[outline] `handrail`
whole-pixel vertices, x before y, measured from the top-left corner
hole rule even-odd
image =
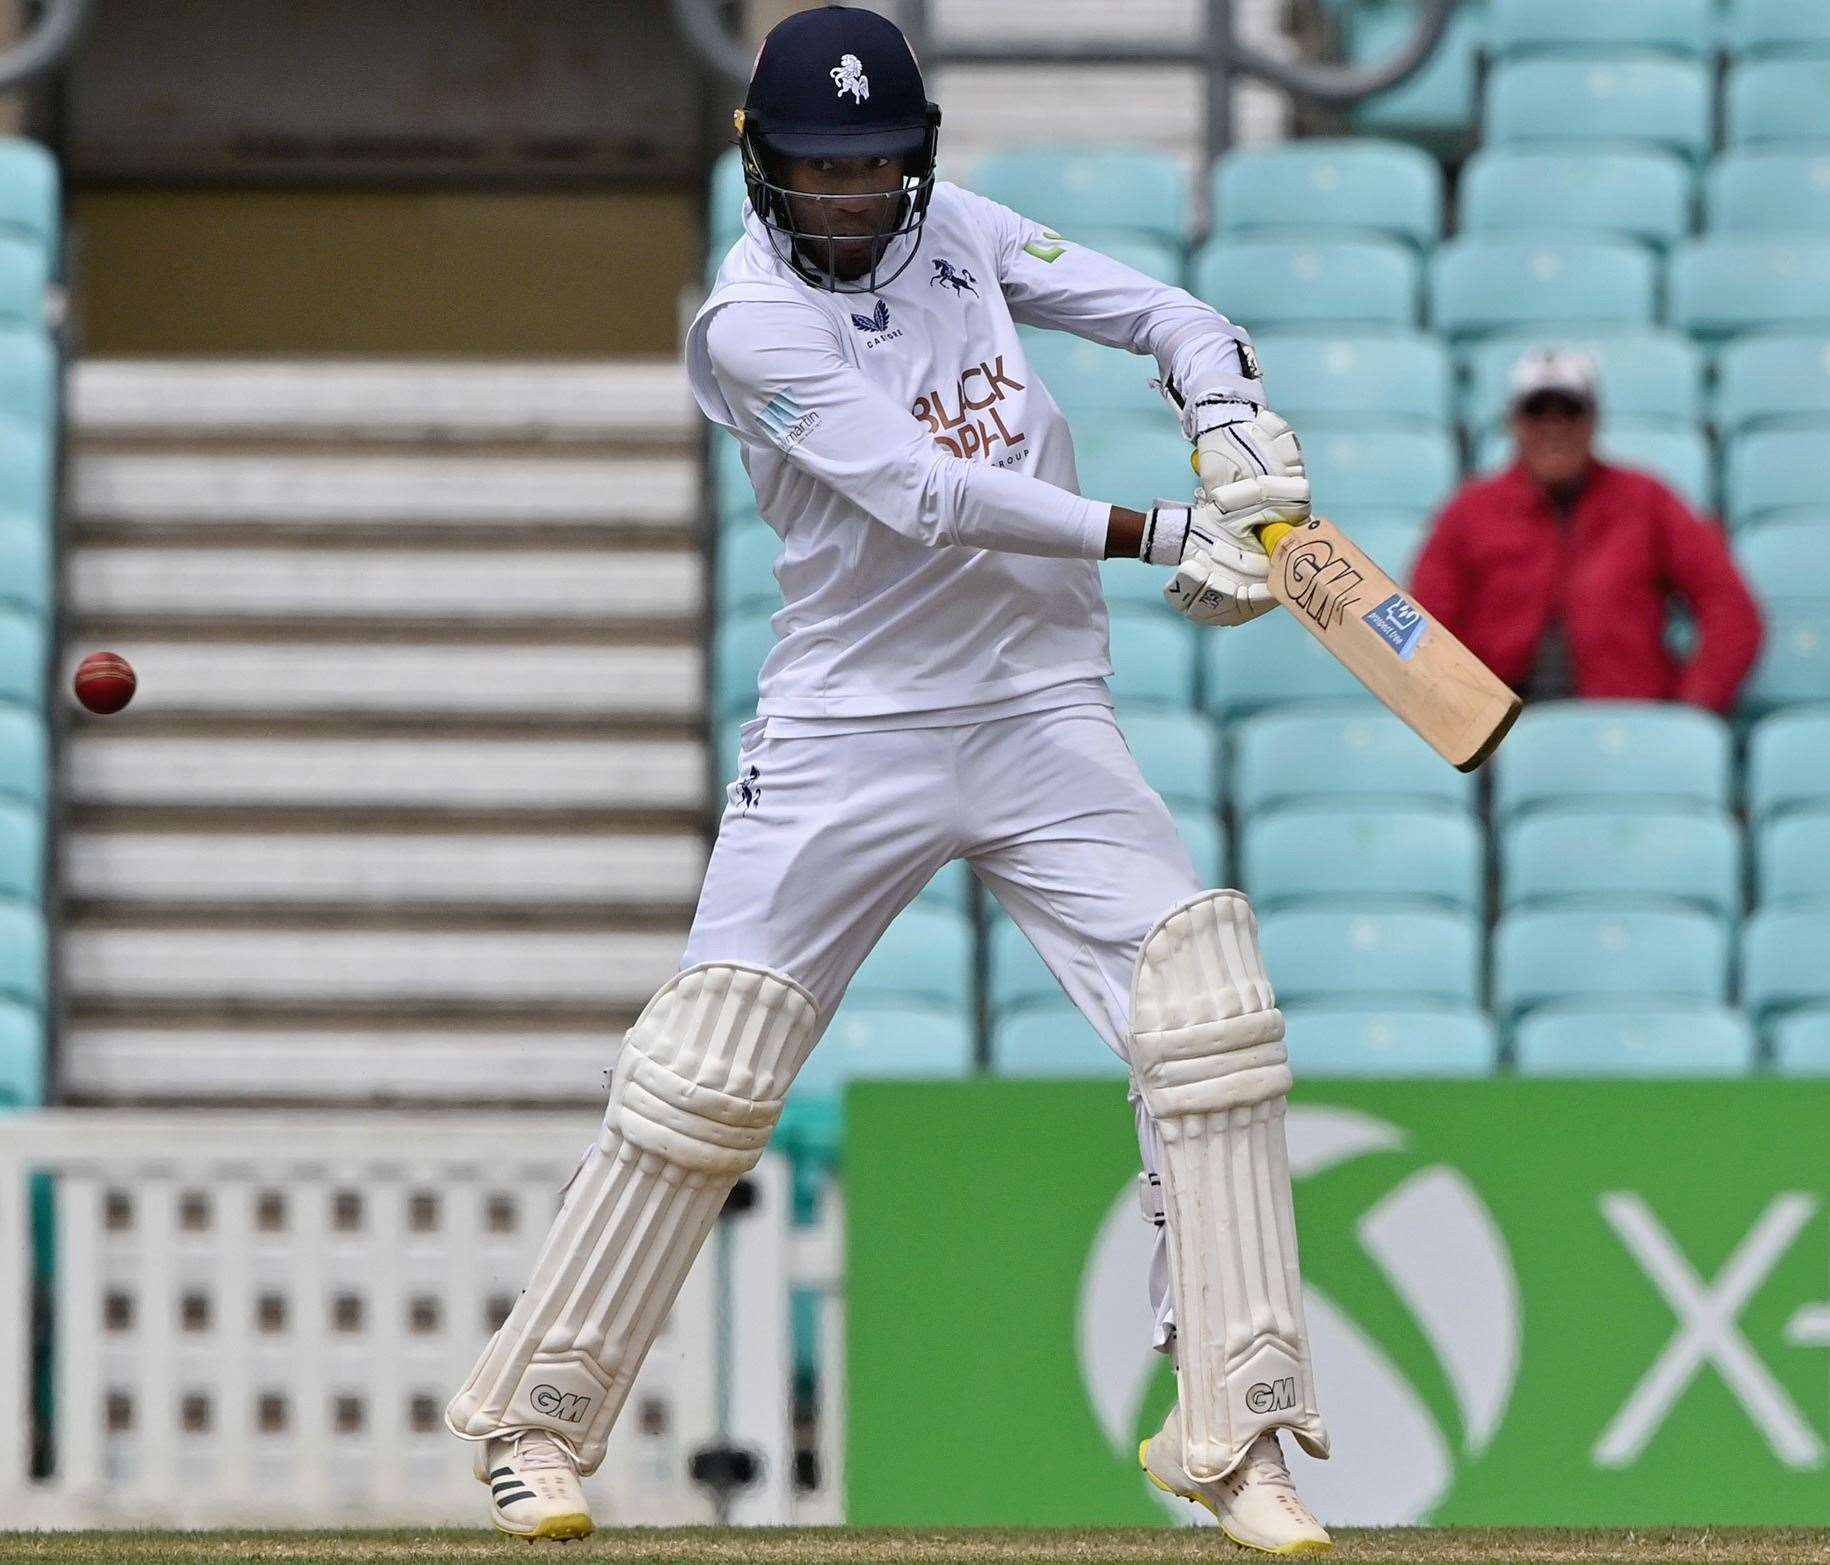
[[[1233,77],[1244,76],[1266,81],[1312,103],[1345,106],[1404,82],[1426,63],[1444,37],[1455,0],[1421,0],[1417,31],[1390,59],[1371,67],[1347,67],[1280,60],[1237,38],[1233,25],[1233,0],[1207,0],[1206,38],[1189,47],[1126,39],[1089,44],[1052,39],[1013,41],[1005,44],[935,43],[928,34],[925,0],[915,0],[913,17],[917,51],[924,60],[961,64],[1022,63],[1067,64],[1200,64],[1208,69],[1208,138],[1210,155],[1223,151],[1230,138]],[[751,65],[742,46],[725,31],[714,11],[715,0],[669,0],[676,24],[708,67],[733,80],[747,81]]]
[[[48,0],[43,13],[26,35],[0,54],[0,91],[10,90],[54,69],[62,63],[89,19],[92,0]]]

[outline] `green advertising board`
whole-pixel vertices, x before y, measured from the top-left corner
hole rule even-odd
[[[1336,1453],[1326,1464],[1292,1454],[1298,1484],[1324,1519],[1343,1524],[1449,1523],[1483,1525],[1830,1525],[1830,1082],[1488,1081],[1299,1083],[1288,1126],[1317,1382]],[[1119,1082],[864,1083],[848,1097],[847,1181],[847,1516],[861,1525],[1122,1525],[1192,1519],[1192,1508],[1149,1490],[1135,1467],[1136,1444],[1158,1427],[1173,1398],[1173,1374],[1149,1348],[1144,1272],[1152,1236],[1137,1211],[1132,1119]]]

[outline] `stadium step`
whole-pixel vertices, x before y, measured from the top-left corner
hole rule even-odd
[[[134,705],[114,719],[74,714],[64,753],[63,1091],[95,1101],[562,1099],[597,1092],[613,1040],[677,960],[704,863],[707,786],[698,479],[685,384],[676,364],[373,363],[89,361],[74,370],[67,562],[67,660],[104,645],[129,656],[142,680]]]

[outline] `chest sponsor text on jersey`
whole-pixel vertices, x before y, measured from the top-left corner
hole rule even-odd
[[[1001,406],[1010,392],[1022,392],[1026,386],[1006,373],[1002,354],[993,361],[970,366],[960,374],[950,408],[946,395],[940,387],[916,398],[911,408],[912,415],[928,426],[936,441],[954,455],[967,458],[995,456],[997,447],[1014,448],[1027,439],[1024,431],[1011,429]]]

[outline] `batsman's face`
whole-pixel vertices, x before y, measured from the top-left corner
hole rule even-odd
[[[881,257],[902,218],[904,202],[902,157],[787,158],[777,172],[781,183],[790,192],[788,200],[795,229],[804,236],[800,245],[810,262],[849,282],[866,275]]]
[[[1594,407],[1552,394],[1541,394],[1526,401],[1514,411],[1511,426],[1519,459],[1534,482],[1551,491],[1569,490],[1581,481],[1592,461],[1596,418]]]

